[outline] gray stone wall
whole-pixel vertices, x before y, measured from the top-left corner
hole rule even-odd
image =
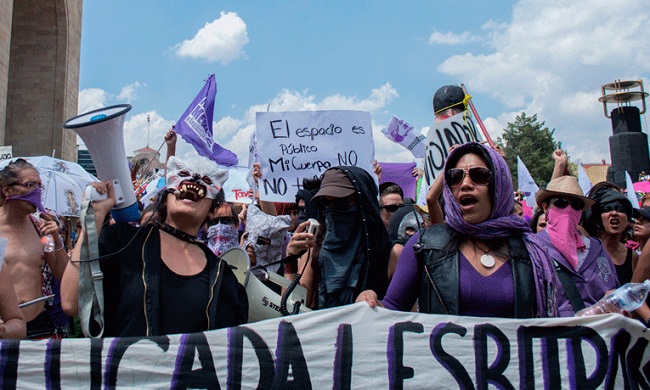
[[[4,145],[12,145],[14,155],[51,155],[55,150],[55,157],[76,161],[76,135],[62,127],[63,121],[77,114],[79,74],[82,0],[18,0],[12,1],[0,0],[0,31],[10,31],[7,92],[3,93],[0,85],[0,105],[5,108],[6,118],[0,122],[0,133],[4,133]],[[0,83],[2,78],[3,44],[0,50]],[[7,28],[5,8],[14,11],[8,13],[12,17]],[[4,37],[0,34],[0,43]]]
[[[0,144],[4,145],[5,134],[4,127],[6,117],[7,95],[9,66],[9,57],[11,37],[11,32],[13,8],[13,0],[0,0]]]

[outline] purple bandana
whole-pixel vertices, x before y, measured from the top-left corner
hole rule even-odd
[[[25,201],[31,204],[38,210],[43,213],[45,213],[44,207],[41,201],[42,192],[41,188],[37,188],[25,194],[12,197],[7,197],[6,200],[8,202],[10,201],[21,200]]]

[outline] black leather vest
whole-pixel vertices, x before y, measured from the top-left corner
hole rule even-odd
[[[419,297],[420,312],[434,314],[442,314],[459,315],[459,247],[463,237],[446,224],[439,224],[427,229],[420,231],[420,237],[414,248],[418,261],[418,268],[420,273],[421,287]],[[531,261],[525,248],[522,238],[518,236],[511,236],[508,240],[510,259],[508,260],[513,270],[514,290],[514,318],[536,318],[536,295],[533,271]]]

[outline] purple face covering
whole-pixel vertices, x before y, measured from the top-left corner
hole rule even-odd
[[[8,202],[10,201],[21,200],[25,201],[31,204],[38,210],[43,213],[46,213],[41,201],[42,192],[41,188],[37,188],[29,192],[21,195],[11,197],[7,197],[6,200]]]
[[[218,256],[230,249],[239,246],[239,236],[237,227],[229,224],[216,224],[208,228],[208,239],[207,246]]]

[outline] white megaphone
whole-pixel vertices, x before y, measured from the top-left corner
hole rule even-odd
[[[283,316],[281,309],[281,303],[282,297],[265,285],[254,275],[250,269],[250,260],[247,252],[243,249],[239,247],[234,247],[219,256],[230,265],[240,284],[244,286],[247,292],[249,308],[249,322],[254,322]],[[296,285],[294,290],[289,295],[287,302],[288,311],[293,311],[297,304],[299,308],[299,313],[312,312],[305,306],[307,291],[303,286]],[[276,273],[271,272],[267,272],[269,281],[282,287],[287,288],[292,283]]]
[[[126,113],[133,107],[128,104],[120,104],[91,111],[68,120],[64,123],[64,127],[75,131],[82,139],[87,147],[97,171],[97,176],[102,180],[112,180],[115,185],[116,204],[111,211],[112,217],[118,222],[130,222],[139,219],[140,214],[135,195],[124,147],[123,126]]]

